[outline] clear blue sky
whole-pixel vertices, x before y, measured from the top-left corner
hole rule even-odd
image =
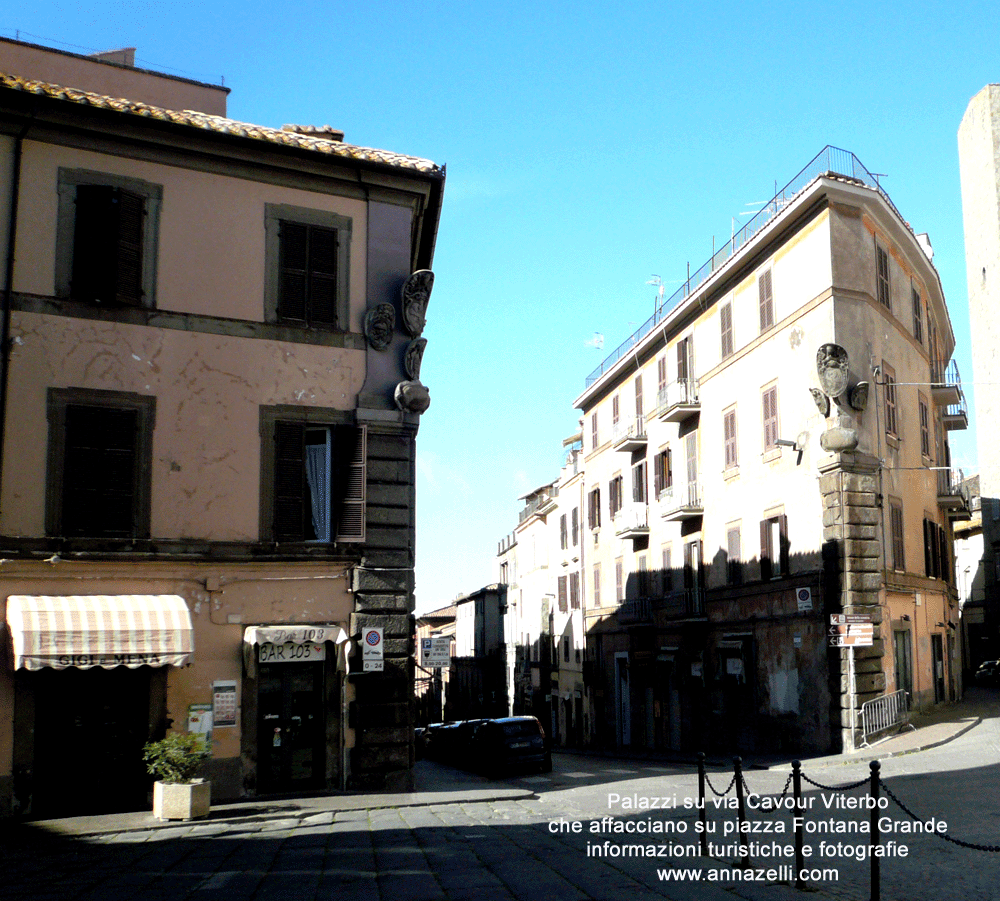
[[[733,217],[768,199],[827,143],[852,150],[871,171],[886,174],[882,183],[916,232],[928,231],[950,308],[967,395],[973,400],[956,132],[969,99],[987,83],[1000,81],[1000,16],[994,2],[884,3],[573,3],[268,2],[32,2],[0,12],[0,35],[82,52],[137,46],[137,65],[231,86],[230,116],[270,126],[328,123],[343,129],[349,142],[427,157],[448,166],[422,377],[433,398],[418,435],[417,607],[429,610],[495,579],[496,542],[517,524],[518,496],[558,475],[564,438],[578,429],[573,403],[591,369],[653,311],[654,289],[645,283],[659,273],[669,292],[731,232]],[[952,433],[955,464],[975,469],[975,431]],[[605,335],[605,351],[586,345],[596,331]]]

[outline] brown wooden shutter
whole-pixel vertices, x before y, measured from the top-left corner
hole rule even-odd
[[[770,536],[769,520],[763,520],[760,524],[760,559],[761,579],[766,581],[772,578],[772,552]]]
[[[758,280],[759,292],[760,331],[764,331],[773,325],[773,308],[772,275],[771,270],[767,269],[761,273]]]
[[[312,226],[309,230],[309,323],[333,326],[337,326],[337,270],[338,234],[336,230]]]
[[[305,518],[308,512],[308,496],[305,475],[304,424],[299,422],[279,422],[275,422],[274,443],[274,497],[273,536],[275,541],[301,541],[306,539]]]
[[[558,611],[563,613],[567,612],[567,576],[558,576]]]
[[[367,431],[366,426],[351,427],[343,426],[336,429],[337,441],[335,447],[337,458],[335,469],[343,485],[333,487],[335,493],[342,493],[342,499],[337,517],[336,542],[364,542],[366,533],[366,446]]]
[[[117,230],[116,262],[117,266],[115,299],[122,304],[140,306],[143,300],[142,277],[142,250],[145,201],[142,196],[118,188],[116,195],[118,225]]]
[[[787,520],[787,516],[783,514],[778,517],[780,573],[784,576],[790,575],[790,543],[788,535]]]
[[[69,405],[65,411],[62,513],[62,532],[64,536],[129,538],[134,536],[136,522],[135,507],[137,481],[136,462],[139,416],[137,410],[78,405]]]
[[[289,222],[280,222],[279,285],[278,309],[280,318],[303,321],[307,320],[308,231],[306,226]]]
[[[117,247],[117,219],[113,187],[101,185],[79,185],[76,190],[73,261],[71,281],[71,296],[78,300],[109,303],[116,298],[115,280]]]

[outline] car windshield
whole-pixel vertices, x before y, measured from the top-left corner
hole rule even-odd
[[[536,722],[528,720],[504,723],[502,724],[505,735],[512,736],[525,736],[531,737],[539,735],[539,728]]]

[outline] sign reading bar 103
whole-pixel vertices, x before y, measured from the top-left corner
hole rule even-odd
[[[829,631],[829,647],[872,646],[874,641],[872,618],[870,614],[831,614]]]
[[[382,672],[384,667],[383,650],[383,637],[384,633],[382,627],[364,627],[362,631],[362,650],[363,672]]]

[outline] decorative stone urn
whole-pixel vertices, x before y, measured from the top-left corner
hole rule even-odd
[[[171,782],[156,781],[153,786],[153,814],[155,818],[163,820],[190,820],[208,816],[210,808],[211,790],[211,782],[201,779],[188,782]]]

